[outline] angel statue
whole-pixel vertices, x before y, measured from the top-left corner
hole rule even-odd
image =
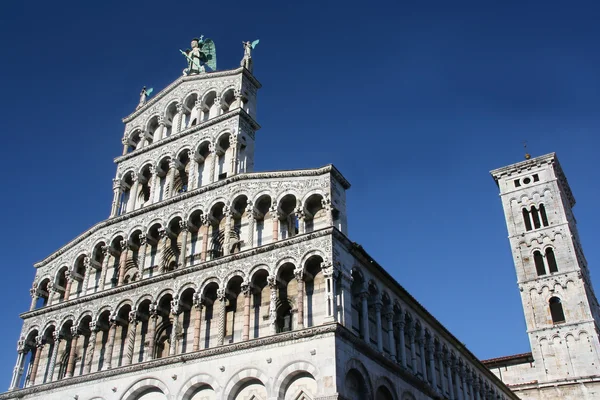
[[[210,39],[203,40],[203,35],[198,38],[194,38],[191,42],[191,49],[181,50],[179,51],[187,58],[188,66],[183,72],[184,75],[191,75],[206,72],[206,67],[208,67],[209,71],[216,71],[216,50],[214,42]]]
[[[251,73],[252,71],[252,58],[251,53],[252,51],[256,46],[259,42],[258,38],[252,42],[248,41],[246,42],[242,42],[244,46],[244,56],[240,63],[240,66],[244,67],[250,71]]]

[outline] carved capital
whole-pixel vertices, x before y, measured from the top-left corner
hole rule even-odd
[[[303,281],[304,279],[304,270],[301,268],[296,268],[294,271],[294,275],[298,282]]]
[[[24,339],[22,337],[21,340],[18,341],[17,346],[17,352],[20,353],[25,353],[26,349],[26,343]]]
[[[178,103],[176,106],[177,112],[179,113],[183,113],[183,112],[185,108],[183,104],[182,103]]]
[[[146,234],[142,233],[138,235],[140,242],[141,246],[146,245],[147,241]]]
[[[136,324],[137,322],[137,312],[135,311],[130,311],[128,315],[129,324]]]
[[[151,303],[149,306],[149,318],[157,318],[158,316],[158,308],[156,303]]]
[[[72,326],[70,330],[71,336],[73,338],[75,338],[79,336],[80,332],[79,327],[77,326]]]
[[[197,308],[201,309],[204,303],[204,302],[201,295],[199,293],[195,293],[193,299],[193,305]]]
[[[120,241],[120,244],[122,251],[125,251],[129,249],[129,244],[128,240],[125,239]]]
[[[270,288],[272,289],[276,289],[277,285],[277,284],[276,280],[274,276],[269,275],[268,277],[267,275],[267,282]]]
[[[226,297],[225,289],[218,289],[217,292],[217,300],[222,301],[223,301],[227,298]]]
[[[182,231],[188,231],[189,229],[189,227],[187,221],[182,220],[180,221],[179,222],[179,226]]]
[[[96,321],[91,321],[89,324],[89,328],[91,332],[96,332],[98,330],[98,326]]]
[[[44,345],[44,340],[43,336],[39,335],[35,337],[35,346],[38,348],[42,348]]]
[[[37,286],[33,286],[30,290],[30,294],[32,298],[37,298],[38,296],[38,291]]]
[[[62,341],[62,336],[60,332],[55,330],[52,334],[54,342],[58,343],[61,339]]]
[[[181,311],[178,298],[171,301],[171,314],[176,315],[178,315]]]
[[[245,297],[250,296],[251,292],[250,284],[246,283],[243,283],[241,286],[241,291]]]
[[[113,191],[120,190],[122,186],[121,184],[121,180],[117,178],[113,179]]]

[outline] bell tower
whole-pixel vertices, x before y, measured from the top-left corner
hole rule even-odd
[[[590,279],[588,267],[579,239],[573,208],[575,200],[555,153],[551,153],[491,171],[493,177],[499,187],[515,266],[534,363],[534,380],[545,382],[598,375],[600,370],[598,323],[600,319],[599,306]]]

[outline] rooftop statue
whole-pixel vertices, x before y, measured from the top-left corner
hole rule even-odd
[[[191,49],[181,50],[179,51],[187,58],[188,66],[183,72],[184,75],[192,75],[206,72],[206,67],[208,67],[209,71],[215,71],[217,67],[216,62],[216,50],[214,42],[210,39],[203,40],[203,36],[198,37],[191,40]]]
[[[148,89],[144,86],[140,94],[140,98],[138,106],[135,108],[137,109],[141,108],[146,102],[147,98],[150,96],[153,91],[153,88]]]
[[[251,53],[252,51],[256,46],[259,42],[258,38],[252,42],[248,41],[246,42],[242,42],[244,46],[244,56],[242,60],[241,61],[240,66],[244,67],[250,71],[251,73],[252,71],[252,58]]]

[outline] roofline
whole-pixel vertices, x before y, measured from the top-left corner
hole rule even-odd
[[[107,219],[92,226],[75,238],[55,251],[50,255],[34,264],[34,268],[39,268],[47,264],[60,256],[77,244],[81,242],[99,230],[126,220],[131,218],[160,208],[168,204],[172,204],[209,191],[240,181],[259,179],[285,178],[318,176],[331,173],[332,177],[340,182],[344,189],[350,189],[350,184],[337,169],[331,163],[320,168],[277,171],[265,171],[237,174],[221,181],[215,182],[210,184],[164,200],[135,211],[130,212],[123,215]]]
[[[181,76],[159,92],[141,107],[122,119],[123,124],[131,121],[151,106],[153,105],[172,91],[182,83],[185,82],[215,78],[234,75],[241,73],[251,81],[258,90],[262,87],[261,83],[244,67],[239,67],[235,69],[212,72],[207,72],[195,75],[185,76]]]
[[[529,353],[524,353],[494,358],[483,360],[480,361],[489,368],[490,367],[525,363],[529,363],[534,361],[532,353],[528,352]]]

